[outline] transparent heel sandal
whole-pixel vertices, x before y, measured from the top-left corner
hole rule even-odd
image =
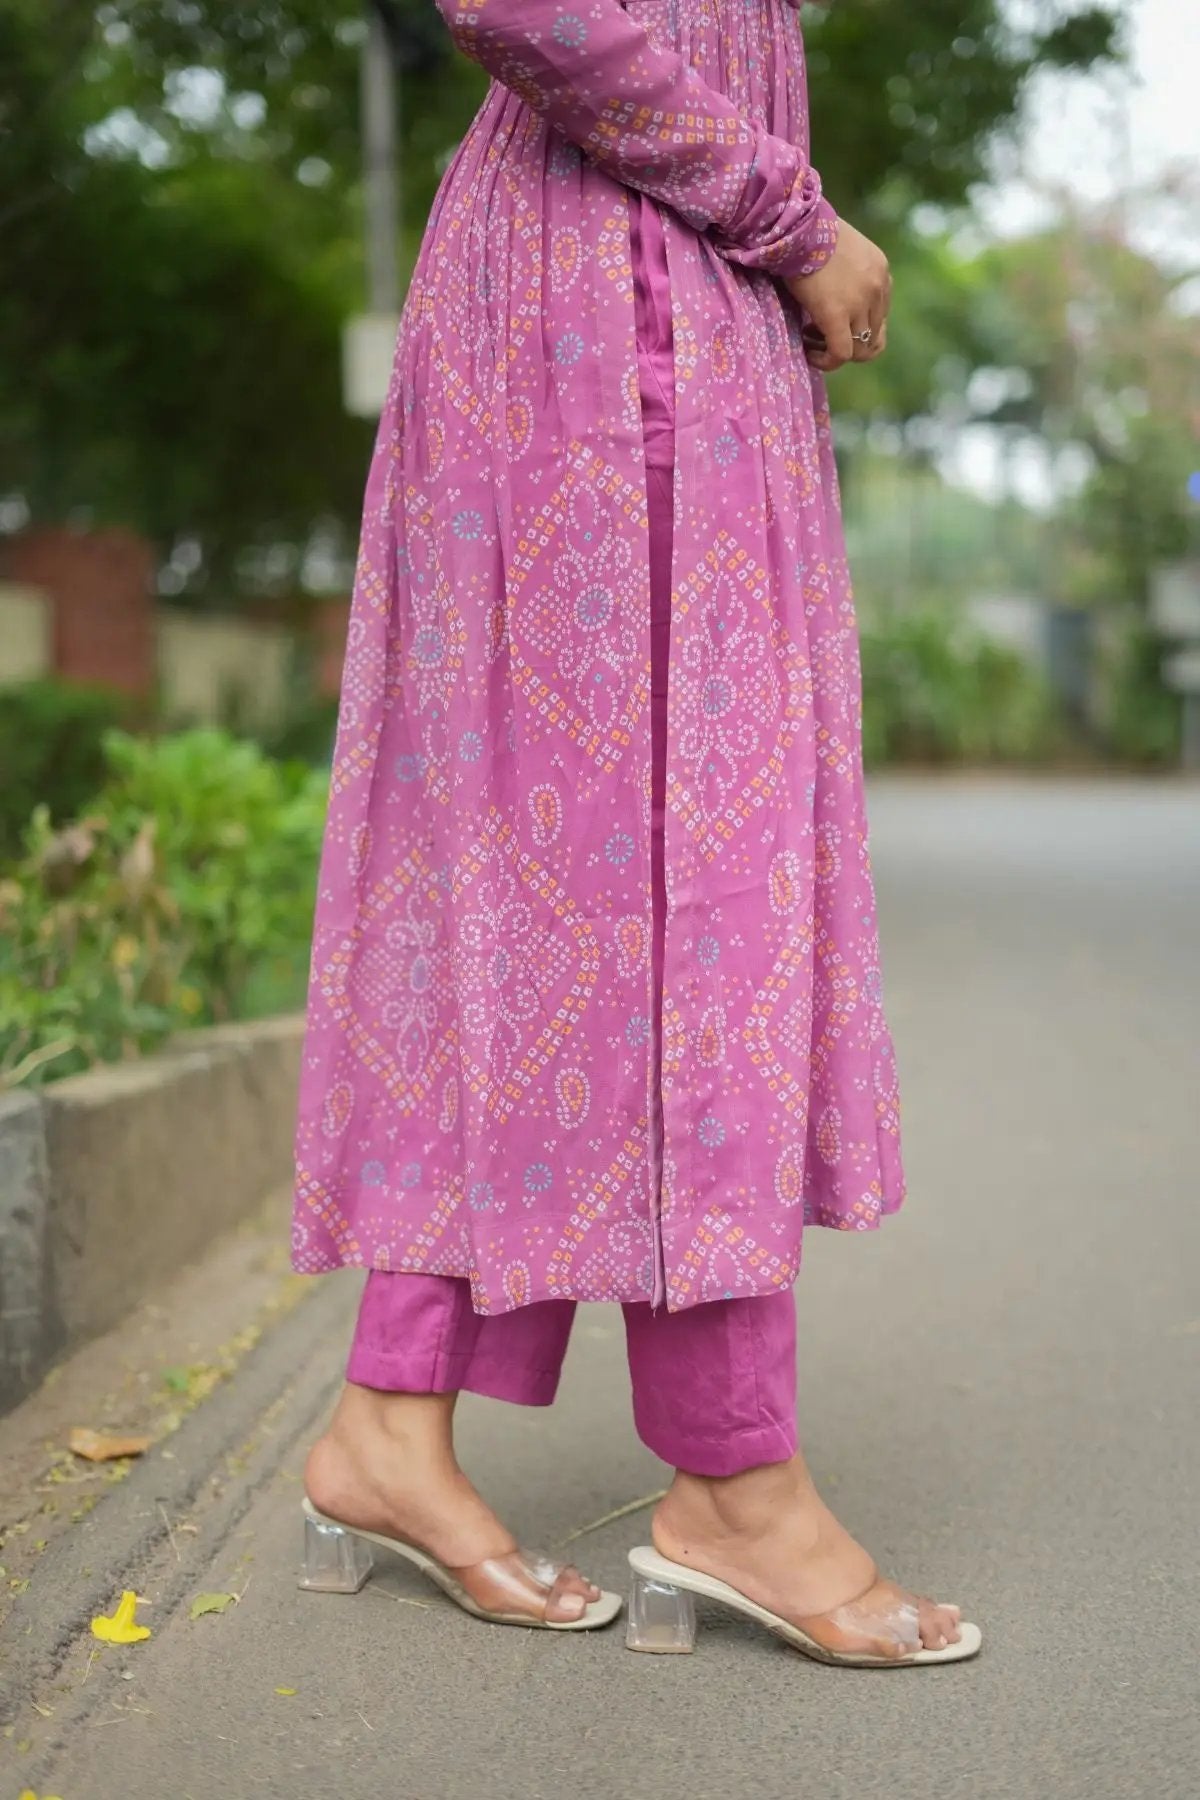
[[[375,1547],[393,1553],[413,1565],[464,1610],[490,1622],[564,1631],[594,1629],[610,1624],[621,1611],[621,1596],[602,1591],[574,1617],[558,1619],[547,1616],[569,1580],[577,1578],[578,1571],[549,1557],[519,1550],[460,1568],[448,1567],[417,1545],[389,1535],[349,1527],[319,1511],[306,1497],[302,1502],[305,1530],[305,1562],[299,1586],[306,1591],[325,1593],[357,1593],[372,1571]]]
[[[362,1588],[372,1571],[374,1556],[370,1544],[359,1535],[328,1519],[306,1512],[304,1520],[304,1563],[299,1585],[301,1589],[312,1592],[355,1594]]]
[[[696,1632],[695,1604],[692,1594],[656,1578],[644,1575],[634,1570],[630,1589],[625,1647],[634,1651],[661,1654],[689,1653],[694,1649]]]
[[[977,1655],[981,1646],[981,1633],[975,1624],[959,1620],[959,1640],[936,1650],[922,1648],[916,1606],[900,1594],[884,1612],[853,1602],[800,1623],[777,1615],[719,1579],[664,1557],[647,1545],[629,1551],[632,1578],[625,1646],[634,1651],[657,1653],[689,1652],[695,1647],[696,1623],[693,1597],[696,1593],[758,1622],[805,1655],[819,1661],[851,1667],[898,1667],[962,1661]],[[894,1655],[883,1656],[849,1646],[867,1639],[894,1645]]]

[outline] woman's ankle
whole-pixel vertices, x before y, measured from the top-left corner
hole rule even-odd
[[[678,1470],[669,1489],[655,1511],[652,1528],[655,1544],[664,1555],[673,1553],[666,1548],[668,1539],[677,1553],[691,1541],[710,1547],[765,1536],[777,1525],[782,1513],[794,1514],[813,1491],[802,1459],[797,1457],[785,1462],[759,1465],[733,1476],[705,1477]]]
[[[377,1436],[430,1450],[451,1448],[453,1440],[453,1418],[458,1395],[454,1393],[419,1394],[378,1390],[346,1382],[340,1394],[328,1427],[330,1435],[356,1445]]]
[[[339,1505],[385,1495],[403,1481],[443,1480],[459,1473],[453,1438],[454,1395],[417,1395],[385,1393],[348,1384],[343,1389],[325,1431],[310,1449],[305,1468],[305,1485],[310,1499],[321,1509],[337,1513]]]

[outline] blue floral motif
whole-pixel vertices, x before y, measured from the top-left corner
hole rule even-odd
[[[587,31],[584,22],[578,15],[563,12],[556,20],[552,32],[555,41],[568,48],[579,48],[586,41]]]
[[[397,779],[403,783],[410,783],[420,779],[424,771],[425,759],[422,755],[411,753],[404,753],[397,757],[394,766]]]
[[[551,177],[560,178],[575,175],[582,159],[581,151],[568,140],[563,139],[553,145],[546,164],[547,172]]]
[[[609,836],[604,847],[607,860],[618,867],[626,864],[631,858],[635,847],[633,838],[626,832],[619,830]]]
[[[555,359],[560,365],[571,366],[578,362],[584,351],[585,347],[583,338],[577,332],[567,332],[556,342],[554,350]]]
[[[709,934],[699,940],[697,946],[697,956],[702,965],[710,967],[716,963],[720,954],[720,945],[719,940]]]
[[[545,1191],[551,1186],[553,1177],[549,1165],[543,1162],[535,1162],[528,1165],[524,1172],[524,1186],[527,1193],[533,1195]]]
[[[491,1182],[476,1182],[469,1191],[468,1200],[471,1209],[477,1211],[484,1211],[492,1208],[494,1197],[494,1190]]]
[[[585,627],[594,629],[603,626],[611,616],[613,608],[613,599],[611,591],[600,585],[594,585],[583,590],[577,595],[575,603],[575,615],[578,622]]]
[[[413,960],[409,975],[409,984],[412,991],[418,993],[424,992],[430,986],[431,974],[428,958],[422,954],[418,954]]]
[[[437,627],[427,626],[418,630],[414,637],[412,651],[413,658],[421,667],[433,667],[442,661],[445,653],[445,641],[442,633]]]
[[[726,1134],[724,1124],[714,1115],[708,1114],[699,1122],[698,1133],[701,1142],[705,1147],[710,1149],[718,1147],[724,1142]]]
[[[475,762],[481,757],[483,750],[483,740],[480,734],[472,730],[462,732],[459,742],[459,758],[466,762]]]
[[[710,676],[702,689],[701,706],[704,713],[712,718],[728,710],[734,699],[732,684],[723,676]]]
[[[376,1187],[384,1185],[386,1178],[386,1168],[382,1161],[375,1159],[366,1162],[363,1166],[361,1172],[361,1179],[365,1186]]]
[[[716,440],[713,447],[713,453],[716,461],[724,466],[734,462],[740,453],[740,447],[737,440],[731,432],[725,431]]]
[[[628,1020],[625,1029],[626,1042],[632,1047],[637,1047],[648,1040],[651,1025],[645,1015],[635,1014]]]
[[[479,539],[483,533],[484,521],[482,513],[473,509],[463,509],[454,514],[451,523],[452,530],[455,537],[463,540],[472,541]]]
[[[421,1163],[414,1161],[404,1165],[400,1172],[400,1183],[403,1188],[410,1189],[419,1185],[421,1177]]]

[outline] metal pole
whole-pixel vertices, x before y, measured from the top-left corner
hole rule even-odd
[[[397,256],[398,189],[397,172],[397,85],[391,42],[381,17],[369,0],[361,61],[361,96],[363,153],[365,242],[369,311],[374,314],[395,314],[399,308],[399,286]]]

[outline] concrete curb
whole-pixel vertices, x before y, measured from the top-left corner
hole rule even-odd
[[[48,1184],[43,1110],[36,1096],[16,1092],[0,1096],[0,1413],[29,1392],[56,1349],[46,1253]]]
[[[206,1029],[181,1037],[155,1056],[71,1077],[38,1093],[0,1096],[0,1258],[5,1272],[0,1294],[0,1412],[9,1409],[37,1383],[54,1357],[111,1327],[138,1300],[219,1234],[258,1208],[265,1194],[289,1178],[303,1023],[299,1014],[247,1024]]]
[[[360,1282],[341,1274],[313,1283],[313,1291],[261,1340],[237,1371],[172,1434],[134,1465],[126,1479],[104,1496],[92,1512],[49,1550],[27,1592],[17,1597],[6,1624],[0,1662],[0,1725],[13,1721],[36,1683],[52,1676],[93,1616],[107,1611],[124,1586],[136,1586],[136,1574],[207,1488],[219,1496],[194,1551],[167,1583],[159,1599],[160,1617],[194,1578],[208,1544],[228,1536],[250,1502],[262,1468],[277,1466],[330,1402],[342,1381],[342,1363],[330,1358],[330,1342],[345,1337]],[[273,1433],[264,1433],[252,1456],[246,1449],[254,1427],[266,1410],[291,1397]],[[225,1458],[240,1453],[236,1479],[227,1475]]]

